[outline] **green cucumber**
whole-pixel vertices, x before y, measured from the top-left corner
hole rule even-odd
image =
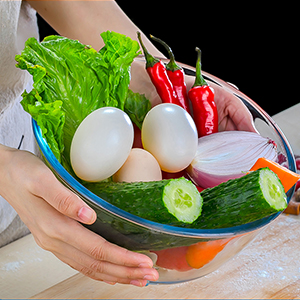
[[[192,223],[198,218],[201,213],[202,199],[197,189],[192,182],[182,177],[183,178],[158,181],[146,182],[121,183],[107,182],[84,184],[88,189],[106,201],[132,214],[148,220],[160,223],[179,226],[185,223]]]
[[[283,210],[287,207],[287,202],[284,188],[276,174],[268,168],[263,168],[236,179],[230,180],[215,187],[207,189],[201,192],[203,200],[203,204],[201,216],[192,224],[184,227],[202,229],[206,229],[225,228],[240,225],[254,221],[273,214]]]
[[[283,187],[276,174],[268,168],[263,168],[237,179],[233,179],[223,183],[213,188],[206,189],[200,193],[192,183],[184,178],[166,180],[150,182],[120,183],[106,182],[87,184],[86,187],[99,196],[108,202],[132,214],[148,220],[164,224],[188,228],[203,229],[209,229],[224,228],[241,225],[254,221],[273,214],[283,210],[287,207],[286,195]]]
[[[201,192],[200,203],[203,202],[201,215],[191,224],[184,223],[171,214],[172,206],[179,207],[179,215],[183,213],[181,202],[177,204],[175,195],[182,195],[181,189],[198,202],[198,191],[192,188],[192,193],[186,189],[186,179],[167,180],[145,183],[141,182],[133,183],[85,183],[84,185],[93,192],[108,202],[126,211],[143,218],[160,223],[188,228],[203,229],[208,229],[230,227],[245,224],[262,218],[285,209],[287,205],[284,190],[276,174],[268,169],[262,169],[250,173],[238,179],[231,180],[216,187]],[[133,222],[125,221],[106,213],[91,202],[87,202],[97,211],[98,218],[94,224],[86,226],[109,241],[131,250],[160,250],[175,247],[188,246],[196,243],[200,240],[194,237],[167,234],[154,230],[146,230]],[[172,205],[168,205],[168,197],[173,200]],[[189,197],[183,196],[188,199],[187,208],[189,205]]]

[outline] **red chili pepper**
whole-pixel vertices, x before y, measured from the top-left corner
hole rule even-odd
[[[208,85],[203,77],[201,73],[201,51],[199,48],[195,48],[198,53],[198,57],[196,67],[196,77],[194,85],[188,93],[189,98],[191,101],[193,109],[194,120],[197,128],[199,137],[218,132],[218,115],[216,105],[214,99],[214,92],[213,88]]]
[[[142,41],[140,32],[138,32],[137,35],[144,53],[146,61],[146,69],[149,76],[157,91],[157,92],[161,99],[163,103],[171,103],[175,104],[180,105],[172,84],[167,74],[165,65],[162,62],[162,61],[152,56],[147,50],[144,45]]]
[[[182,68],[176,63],[174,55],[172,49],[163,41],[151,35],[150,36],[151,38],[164,46],[168,52],[170,61],[169,62],[166,66],[167,74],[172,84],[181,106],[188,112],[190,113],[189,102],[187,92],[186,84],[184,78],[185,74]]]

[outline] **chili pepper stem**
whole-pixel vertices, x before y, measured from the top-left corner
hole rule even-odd
[[[138,39],[143,50],[144,55],[146,59],[146,68],[152,67],[157,63],[160,61],[160,60],[152,56],[148,51],[144,45],[141,38],[141,33],[138,31],[137,33]]]
[[[201,50],[197,47],[196,46],[195,50],[198,54],[196,65],[196,77],[195,82],[193,86],[193,87],[200,86],[208,85],[204,78],[203,78],[201,70]]]
[[[182,68],[178,65],[177,64],[175,60],[175,57],[172,50],[165,42],[160,39],[155,37],[152,35],[150,35],[150,38],[164,46],[164,47],[168,52],[169,57],[170,61],[169,62],[166,66],[166,69],[169,70],[173,71],[173,72],[177,70],[181,70]]]

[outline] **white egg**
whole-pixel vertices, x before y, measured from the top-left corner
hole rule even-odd
[[[159,165],[157,161],[152,154],[147,151],[143,149],[137,148],[133,148],[130,153],[127,159],[120,169],[113,175],[113,180],[116,182],[136,182],[141,181],[145,182],[152,181],[158,181],[162,180],[162,173]]]
[[[144,120],[142,128],[142,139],[143,147],[155,157],[159,163],[162,170],[170,173],[178,172],[186,168],[191,162],[196,154],[198,143],[198,136],[195,124],[191,116],[184,109],[177,105],[164,103],[156,106],[149,111]]]
[[[103,180],[113,175],[125,162],[132,148],[134,133],[132,123],[128,115],[118,108],[110,107],[104,107],[94,111],[84,119],[77,129],[72,140],[70,154],[71,163],[74,171],[78,177],[84,180],[94,182]]]

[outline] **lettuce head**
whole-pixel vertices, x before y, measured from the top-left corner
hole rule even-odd
[[[132,103],[133,99],[138,103],[142,99],[141,105],[136,112],[144,114],[150,108],[150,104],[144,98],[129,92],[130,74],[130,67],[135,57],[140,54],[138,42],[118,33],[108,31],[101,34],[105,45],[99,52],[89,46],[82,44],[78,41],[59,36],[50,36],[39,42],[34,38],[29,38],[22,53],[16,56],[17,67],[27,71],[32,75],[34,83],[31,92],[24,91],[22,103],[23,107],[37,122],[55,157],[70,171],[70,162],[69,155],[72,138],[78,126],[88,114],[101,107],[108,106],[116,107],[126,111],[126,99],[129,98],[130,110],[137,105]]]

